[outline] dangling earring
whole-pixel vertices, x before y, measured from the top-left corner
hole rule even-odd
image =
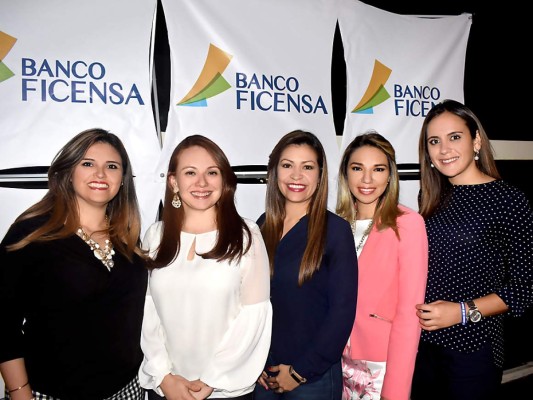
[[[178,209],[181,207],[182,203],[180,198],[179,197],[178,192],[175,192],[171,203],[174,208]]]
[[[430,163],[431,168],[434,168],[434,164],[432,163]]]
[[[475,150],[474,153],[475,153],[474,160],[477,161],[479,160],[479,150]]]

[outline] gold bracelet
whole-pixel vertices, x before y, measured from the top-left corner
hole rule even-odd
[[[298,374],[294,369],[292,365],[290,365],[289,368],[289,375],[299,384],[303,384],[307,382],[307,379]]]
[[[8,393],[10,393],[20,390],[25,387],[29,384],[29,381],[24,384],[23,385],[11,390],[8,390]]]

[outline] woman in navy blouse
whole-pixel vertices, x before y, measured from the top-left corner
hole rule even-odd
[[[465,106],[457,101],[446,100],[433,107],[426,117],[422,127],[419,148],[421,171],[420,212],[426,221],[429,245],[429,269],[425,304],[417,305],[417,313],[423,330],[415,368],[411,399],[464,399],[472,400],[497,398],[502,376],[504,339],[503,334],[503,313],[518,317],[532,304],[533,226],[533,213],[525,195],[516,188],[501,180],[495,165],[489,140],[477,117]]]
[[[358,271],[354,240],[349,223],[327,210],[328,174],[324,150],[318,138],[312,133],[296,130],[283,136],[271,153],[268,165],[268,180],[266,198],[266,212],[258,219],[270,259],[271,273],[271,300],[273,308],[273,330],[269,359],[255,391],[256,399],[292,399],[319,400],[341,399],[342,385],[341,356],[353,325],[356,307]]]

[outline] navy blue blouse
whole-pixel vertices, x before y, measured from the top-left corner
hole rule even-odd
[[[519,316],[533,303],[533,212],[524,194],[516,188],[500,179],[486,184],[453,186],[445,195],[437,212],[426,221],[429,245],[429,267],[426,298],[426,302],[441,300],[460,302],[478,298],[493,293],[499,295],[509,308],[509,313],[484,318],[478,323],[459,324],[440,330],[422,332],[422,340],[467,353],[480,349],[484,343],[491,342],[495,364],[502,368],[504,352],[503,321],[504,315]]]
[[[281,240],[276,250],[274,262],[274,273],[271,283],[271,301],[273,308],[273,329],[269,365],[287,364],[292,365],[296,371],[310,382],[316,381],[334,364],[339,361],[350,334],[354,322],[357,297],[358,268],[353,235],[348,222],[328,211],[327,226],[327,236],[324,256],[319,270],[300,287],[297,282],[300,265],[307,242],[308,216],[303,217]],[[258,220],[259,227],[264,222],[264,214]]]

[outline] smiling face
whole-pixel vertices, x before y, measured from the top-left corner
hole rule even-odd
[[[357,210],[366,216],[372,218],[379,200],[387,188],[390,175],[390,170],[387,156],[378,148],[371,146],[365,145],[353,151],[348,161],[347,170],[348,185],[351,192],[356,199],[357,206]]]
[[[214,159],[203,147],[197,146],[193,146],[183,150],[177,155],[179,157],[175,174],[169,177],[171,186],[179,193],[185,213],[193,211],[204,211],[215,212],[214,207],[222,195],[223,181],[221,172]]]
[[[463,119],[449,112],[445,112],[434,118],[428,125],[426,138],[428,153],[432,163],[437,170],[448,178],[452,184],[470,184],[479,173],[479,171],[474,160],[474,152],[480,150],[481,140],[479,134],[473,139],[471,133]]]
[[[313,196],[317,188],[319,182],[320,170],[315,150],[307,144],[300,145],[290,145],[286,147],[281,154],[280,160],[277,166],[278,183],[278,187],[287,202],[298,204],[304,207],[307,207]]]
[[[94,143],[87,151],[82,159],[74,169],[71,180],[77,198],[78,206],[82,209],[88,206],[93,207],[104,207],[115,197],[119,190],[121,185],[123,175],[122,160],[116,149],[108,143]]]

